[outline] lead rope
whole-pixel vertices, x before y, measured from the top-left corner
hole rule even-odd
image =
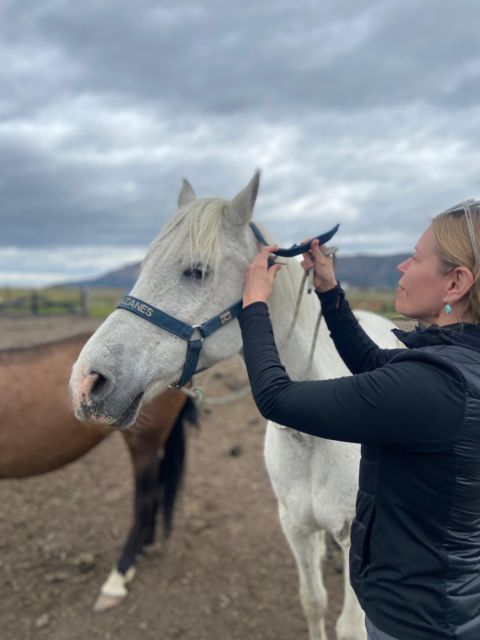
[[[317,317],[317,318],[311,347],[307,364],[306,372],[304,376],[306,380],[310,379],[311,370],[312,368],[314,355],[322,317],[323,315],[321,308]]]
[[[314,271],[312,267],[308,272],[304,272],[297,297],[296,303],[293,316],[291,323],[281,347],[284,348],[293,333],[298,317],[302,297],[306,281],[308,277],[307,294],[311,294],[313,290],[313,277]],[[306,370],[304,377],[308,380],[310,377],[314,355],[320,327],[322,316],[322,310],[320,308],[316,322]],[[333,256],[334,257],[339,247],[333,246],[331,247],[326,247],[323,253],[326,256]]]
[[[218,406],[225,405],[243,398],[250,393],[250,384],[248,384],[238,390],[220,397],[208,397],[202,387],[193,385],[191,389],[181,388],[186,395],[194,400],[199,408],[206,406]],[[298,318],[302,297],[307,279],[308,277],[307,294],[311,294],[313,290],[313,268],[306,272],[304,272],[298,292],[293,315],[292,320],[286,335],[281,346],[281,350],[285,347],[292,335]],[[320,308],[316,322],[313,337],[306,368],[305,378],[309,379],[311,372],[317,340],[323,314]],[[325,248],[324,255],[334,257],[339,247],[334,246]]]
[[[298,318],[302,296],[304,291],[305,283],[308,277],[307,294],[311,294],[313,290],[313,268],[303,274],[302,280],[300,286],[297,296],[294,312],[290,326],[280,348],[283,349],[287,344],[293,333]],[[310,377],[315,349],[319,331],[322,315],[321,307],[316,322],[311,346],[307,363],[306,371],[303,377],[308,380]]]
[[[194,400],[194,401],[200,408],[204,406],[219,406],[228,404],[241,399],[250,393],[250,386],[248,383],[237,391],[218,397],[208,397],[203,388],[199,386],[195,386],[190,389],[182,388],[182,390],[186,395]]]
[[[281,350],[285,347],[292,335],[298,318],[300,307],[301,302],[304,289],[307,278],[310,280],[310,274],[314,270],[310,270],[308,273],[304,272],[298,292],[292,320],[286,335],[281,346]],[[307,292],[310,293],[311,291],[309,283],[309,288]]]

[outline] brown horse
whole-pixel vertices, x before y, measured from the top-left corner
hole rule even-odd
[[[113,432],[105,427],[81,423],[74,417],[68,393],[68,383],[72,366],[90,334],[85,334],[35,347],[0,351],[0,478],[23,478],[55,470],[79,458]],[[137,428],[122,433],[131,456],[135,480],[134,521],[118,563],[103,586],[94,608],[99,610],[115,606],[126,596],[126,584],[134,577],[136,556],[141,553],[144,546],[154,542],[157,509],[162,508],[165,535],[170,532],[176,494],[182,478],[185,450],[184,418],[195,421],[195,408],[182,392],[171,390],[153,399],[146,407],[136,422]]]

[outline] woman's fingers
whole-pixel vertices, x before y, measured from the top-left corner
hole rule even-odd
[[[254,261],[258,265],[264,267],[268,269],[269,267],[269,259],[278,247],[275,245],[269,245],[263,247],[258,255]]]
[[[269,245],[262,247],[262,248],[257,257],[261,257],[263,259],[268,259],[269,255],[274,253],[274,251],[279,248],[275,245]]]
[[[264,246],[250,264],[249,269],[250,271],[263,270],[268,270],[270,266],[269,263],[269,259],[274,251],[278,248],[276,245],[270,245],[268,246]]]
[[[318,239],[314,239],[311,244],[311,248],[310,250],[312,254],[316,259],[320,258],[325,257],[322,251],[322,248],[320,244]]]
[[[271,245],[262,248],[250,264],[246,274],[243,296],[243,307],[257,301],[266,301],[269,297],[273,287],[273,283],[277,273],[281,269],[282,265],[277,263],[269,266],[269,260],[274,250],[278,247]]]
[[[301,264],[306,271],[308,271],[315,267],[316,263],[318,264],[322,264],[322,261],[325,257],[322,251],[323,246],[320,245],[318,239],[313,239],[310,246],[310,250],[303,254],[303,260]],[[308,242],[308,238],[307,240],[301,242]]]
[[[314,264],[309,254],[303,254],[304,257],[302,261],[301,260],[301,265],[305,271],[309,271],[313,268]]]

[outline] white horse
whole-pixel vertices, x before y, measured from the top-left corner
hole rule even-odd
[[[268,422],[265,443],[266,466],[278,501],[281,524],[295,557],[299,572],[301,601],[308,623],[310,640],[326,640],[325,623],[327,596],[322,580],[321,561],[324,551],[324,533],[329,530],[344,552],[345,594],[343,609],[337,623],[338,640],[357,640],[365,637],[363,613],[349,583],[348,558],[350,525],[354,515],[360,453],[358,445],[320,439]],[[241,298],[246,268],[261,246],[249,226],[260,180],[257,173],[244,190],[231,201],[215,198],[197,199],[189,183],[185,180],[179,196],[179,208],[171,221],[150,246],[131,296],[144,301],[143,315],[151,307],[156,307],[190,325],[199,325]],[[132,425],[141,404],[180,379],[185,361],[185,341],[123,308],[112,313],[84,347],[72,371],[71,394],[77,418],[124,427]],[[285,337],[291,322],[296,296],[303,272],[298,262],[292,260],[278,274],[269,306],[274,330],[282,361],[293,379],[302,379],[305,375],[319,304],[315,296],[304,296],[293,333],[285,344]],[[197,367],[207,368],[240,352],[242,347],[238,322],[228,322],[204,341]],[[310,378],[324,379],[349,375],[322,322]],[[391,331],[393,324],[373,314],[360,311],[357,316],[365,330],[381,347],[399,347]]]

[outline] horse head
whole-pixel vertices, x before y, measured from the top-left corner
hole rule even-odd
[[[126,429],[133,424],[143,403],[183,379],[187,345],[180,332],[173,332],[150,322],[150,315],[155,314],[171,318],[181,326],[193,328],[217,316],[241,299],[246,268],[258,250],[258,242],[249,226],[258,190],[259,176],[258,171],[247,186],[232,200],[216,198],[197,198],[190,184],[185,179],[178,198],[178,211],[149,247],[134,287],[122,306],[112,313],[87,342],[73,368],[70,384],[70,390],[76,418]],[[204,369],[232,356],[241,349],[241,335],[236,319],[224,324],[225,314],[214,332],[205,337],[200,335],[201,350],[193,368]]]

